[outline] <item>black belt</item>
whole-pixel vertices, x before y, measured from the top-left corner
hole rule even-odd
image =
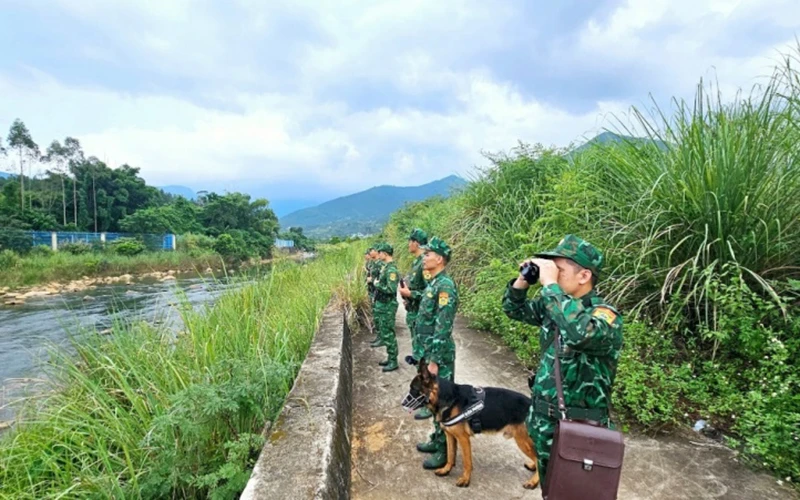
[[[609,411],[605,408],[592,408],[566,407],[566,417],[571,420],[584,420],[601,422],[607,419]],[[536,413],[553,418],[560,418],[560,412],[557,405],[549,403],[543,400],[538,399],[533,401],[533,408]]]

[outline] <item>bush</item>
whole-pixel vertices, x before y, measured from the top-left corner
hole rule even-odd
[[[0,251],[5,250],[12,250],[20,254],[25,254],[33,247],[32,239],[26,231],[8,228],[2,228],[0,231]]]
[[[5,269],[10,269],[18,267],[20,265],[21,259],[19,255],[12,250],[6,249],[1,251],[0,252],[0,268]]]
[[[39,257],[49,257],[55,255],[50,246],[42,245],[38,245],[33,247],[29,253],[30,256]]]
[[[90,253],[93,251],[92,245],[82,242],[77,242],[73,243],[68,243],[60,244],[58,248],[60,252],[65,252],[74,255],[82,255]]]
[[[144,243],[136,239],[130,238],[121,238],[111,243],[110,247],[115,254],[126,256],[134,256],[143,253],[146,249]]]
[[[201,234],[195,234],[189,233],[187,234],[178,236],[177,245],[177,250],[195,256],[214,250],[215,238]]]
[[[249,254],[244,239],[237,233],[234,235],[227,233],[222,233],[216,240],[214,244],[214,250],[225,258],[239,260],[244,260],[248,258]]]

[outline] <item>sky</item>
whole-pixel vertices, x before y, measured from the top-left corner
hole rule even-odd
[[[700,78],[717,80],[724,95],[732,97],[738,88],[749,89],[768,75],[782,53],[797,48],[800,7],[798,0],[534,0],[273,1],[253,0],[0,0],[0,125],[3,137],[15,117],[23,120],[42,149],[54,139],[76,136],[87,152],[115,166],[125,163],[138,167],[149,184],[180,184],[196,190],[241,191],[266,198],[283,207],[311,204],[378,185],[418,185],[453,174],[468,176],[476,165],[486,165],[483,153],[512,149],[518,141],[561,146],[584,141],[629,116],[631,105],[649,109],[652,100],[668,108],[672,96],[691,100]],[[0,170],[14,168],[7,157]]]

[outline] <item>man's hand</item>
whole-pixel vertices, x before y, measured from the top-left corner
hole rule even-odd
[[[528,282],[523,278],[521,271],[514,283],[513,283],[512,287],[516,289],[526,290],[530,286]],[[521,268],[531,261],[524,261],[519,264],[518,268],[522,269]]]
[[[542,286],[546,286],[552,284],[557,283],[559,270],[554,261],[550,259],[535,258],[530,261],[539,266],[539,281]]]
[[[373,278],[371,276],[367,278],[367,283],[371,283],[370,284],[373,282]]]
[[[438,375],[438,364],[431,362],[428,365],[428,371],[433,375],[439,376]]]
[[[409,288],[404,283],[399,287],[400,295],[403,297],[407,298],[411,296],[411,292]]]

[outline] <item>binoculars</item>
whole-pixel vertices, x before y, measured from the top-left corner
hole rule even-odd
[[[537,283],[539,279],[539,275],[540,271],[539,266],[531,262],[527,262],[520,266],[520,272],[523,277],[528,284],[533,285]]]

